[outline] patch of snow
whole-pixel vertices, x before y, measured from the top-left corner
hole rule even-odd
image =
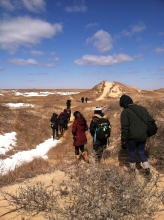
[[[2,175],[6,174],[9,170],[12,171],[17,167],[21,166],[22,163],[27,162],[27,163],[32,161],[35,158],[42,157],[40,158],[47,159],[47,157],[46,153],[53,147],[60,143],[60,140],[54,140],[51,138],[36,146],[36,148],[28,151],[22,151],[17,153],[13,155],[9,158],[3,159],[5,160],[0,160],[0,172]],[[2,153],[4,153],[10,149],[10,146],[15,146],[16,144],[15,139],[16,141],[15,134],[16,136],[16,132],[10,132],[12,133],[7,133],[4,135],[0,135],[0,139],[1,147],[0,149]]]
[[[16,107],[34,107],[34,105],[25,103],[7,103],[6,106],[18,108]]]
[[[12,147],[16,145],[16,132],[10,132],[12,133],[7,133],[4,135],[0,135],[0,154],[4,154],[3,155],[8,151],[14,148]]]

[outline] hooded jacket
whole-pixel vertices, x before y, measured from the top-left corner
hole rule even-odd
[[[139,105],[133,103],[133,101],[129,96],[125,95],[122,95],[120,99],[120,106],[124,108],[124,109],[121,114],[120,118],[121,128],[121,140],[124,141],[132,140],[135,141],[146,141],[147,137],[146,128],[147,130],[147,125],[137,116],[135,112],[141,116],[144,120],[148,122],[152,122],[155,121],[149,114],[146,108]],[[131,109],[134,109],[135,111],[134,113]]]
[[[64,125],[64,112],[63,113],[62,111],[58,117],[58,124],[60,125]]]
[[[54,113],[53,114],[50,120],[51,124],[53,124],[53,128],[52,126],[53,129],[58,128],[58,118],[57,120],[58,114]]]
[[[88,124],[87,126],[86,121],[80,118],[78,118],[74,120],[72,127],[72,131],[74,142],[73,141],[73,146],[76,146],[85,145],[87,142],[86,134],[85,133],[88,129]]]

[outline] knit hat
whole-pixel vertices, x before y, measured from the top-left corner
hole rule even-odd
[[[121,107],[126,108],[127,108],[129,104],[133,104],[133,100],[131,99],[132,98],[127,95],[122,95],[120,98],[120,102],[119,103]]]
[[[100,107],[96,107],[94,110],[94,114],[102,114],[102,108]]]

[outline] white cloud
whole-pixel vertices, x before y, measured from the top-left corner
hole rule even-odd
[[[0,71],[3,71],[5,69],[2,67],[0,67]]]
[[[46,67],[50,68],[54,68],[55,65],[53,64],[45,64]]]
[[[91,28],[99,25],[97,24],[99,23],[90,23],[86,25],[86,28]]]
[[[61,60],[57,57],[56,57],[53,59],[57,62]]]
[[[2,20],[0,23],[0,48],[6,50],[10,53],[15,53],[19,46],[27,46],[27,47],[35,45],[40,43],[43,38],[51,38],[57,34],[58,33],[62,32],[62,25],[58,23],[54,24],[51,24],[47,22],[43,21],[39,19],[34,19],[26,16],[24,17],[20,17],[9,20]]]
[[[6,10],[9,11],[20,10],[24,7],[29,11],[34,12],[36,13],[41,12],[45,10],[45,0],[0,0],[0,7],[1,7]]]
[[[164,48],[156,48],[155,51],[155,53],[160,54],[164,53]]]
[[[112,42],[113,44],[113,41],[111,35],[107,32],[103,30],[99,30],[99,31],[95,33],[93,37],[89,38],[86,40],[86,44],[91,43],[93,43],[93,46],[99,50],[101,52],[105,52],[111,50],[113,47]]]
[[[133,59],[133,58],[125,54],[114,54],[113,56],[109,55],[110,56],[103,56],[87,55],[83,56],[82,59],[76,59],[74,62],[75,64],[80,65],[94,65],[107,66],[111,66],[113,65],[122,63],[132,61]]]
[[[163,36],[164,36],[164,32],[161,32],[161,31],[157,34]]]
[[[158,69],[160,70],[164,70],[164,66],[163,66]]]
[[[28,59],[28,60],[16,58],[13,59],[11,59],[7,61],[15,65],[25,66],[28,65],[38,65],[37,61],[33,59]]]
[[[130,30],[125,29],[125,30],[122,31],[122,35],[128,36],[132,36],[134,34],[141,32],[146,29],[146,25],[142,22],[141,23],[140,21],[138,25],[132,25],[130,26]]]
[[[15,5],[11,3],[11,0],[1,0],[0,3],[0,7],[1,7],[7,10],[12,11],[15,9]]]
[[[45,1],[43,0],[22,0],[23,3],[26,8],[27,9],[32,12],[38,12],[46,10],[45,9]]]
[[[31,53],[31,54],[35,56],[42,55],[44,55],[44,52],[40,51],[33,50],[29,52]]]
[[[83,5],[80,6],[76,5],[74,6],[67,6],[65,9],[66,11],[70,13],[73,12],[86,12],[87,11],[87,7]]]

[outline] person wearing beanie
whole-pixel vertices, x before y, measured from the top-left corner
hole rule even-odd
[[[90,123],[90,133],[93,138],[93,148],[95,152],[95,162],[105,163],[104,162],[103,153],[106,148],[109,136],[110,136],[110,123],[108,118],[107,120],[107,118],[102,111],[101,107],[96,107],[94,110],[94,114]],[[96,130],[101,120],[105,120],[104,121],[106,124],[107,130],[108,128],[108,133],[106,137],[102,139],[98,138],[100,137],[95,136]]]
[[[121,135],[122,149],[126,149],[127,147],[130,163],[130,169],[131,171],[135,171],[136,167],[136,157],[135,152],[136,150],[139,157],[143,167],[145,171],[145,174],[148,175],[150,174],[150,169],[149,165],[148,160],[145,154],[145,147],[147,138],[148,138],[146,130],[147,130],[147,125],[140,119],[138,115],[139,115],[147,122],[153,122],[155,121],[150,115],[145,107],[135,104],[130,96],[123,94],[120,98],[119,105],[124,109],[121,113],[120,119],[121,127]]]

